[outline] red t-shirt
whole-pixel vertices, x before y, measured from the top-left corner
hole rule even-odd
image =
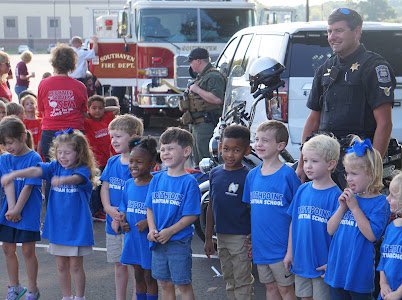
[[[6,80],[5,82],[1,82],[0,89],[0,97],[7,99],[8,101],[12,101],[12,93],[8,87],[7,84]]]
[[[33,120],[28,119],[24,119],[23,122],[28,130],[32,133],[33,138],[34,142],[34,147],[36,152],[40,141],[42,131],[41,127],[42,123],[42,119],[38,118]]]
[[[84,126],[85,134],[94,153],[99,167],[106,167],[107,162],[111,155],[110,147],[111,141],[108,130],[108,126],[110,122],[114,119],[114,114],[111,112],[105,112],[105,113],[101,120],[95,120],[90,117],[85,119]]]
[[[19,86],[24,86],[28,87],[29,85],[29,80],[24,80],[19,77],[22,75],[29,75],[26,64],[24,61],[20,61],[16,66],[15,70],[16,80],[16,85]]]
[[[52,76],[41,81],[38,88],[38,110],[41,114],[42,118],[42,130],[58,130],[70,128],[82,130],[84,129],[84,121],[85,117],[84,113],[87,112],[87,91],[84,84],[76,80],[66,76]]]

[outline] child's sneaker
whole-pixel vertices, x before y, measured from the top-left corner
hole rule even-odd
[[[33,293],[28,291],[26,295],[25,300],[38,300],[40,298],[40,294],[38,290],[36,293]]]
[[[8,287],[8,292],[6,300],[17,300],[21,299],[23,295],[27,292],[27,289],[18,285],[19,286],[14,286]]]

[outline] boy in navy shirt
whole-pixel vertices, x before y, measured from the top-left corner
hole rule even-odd
[[[279,156],[280,152],[285,149],[288,141],[288,131],[283,123],[276,121],[266,121],[258,126],[255,139],[255,148],[257,155],[263,160],[263,164],[251,170],[247,176],[244,188],[243,202],[251,204],[251,233],[253,261],[257,266],[260,282],[266,285],[266,299],[295,299],[294,285],[294,275],[285,270],[283,260],[287,252],[289,229],[291,219],[287,212],[292,199],[297,189],[300,185],[300,181],[293,169],[280,161]]]
[[[295,284],[296,296],[303,300],[330,299],[329,286],[324,282],[322,277],[325,273],[331,239],[327,231],[327,222],[338,205],[338,199],[342,192],[330,176],[336,167],[340,152],[340,146],[337,140],[326,135],[317,135],[304,143],[302,151],[304,164],[303,168],[305,173],[311,181],[301,185],[297,191],[289,208],[288,213],[292,218],[291,228],[289,234],[288,252],[284,260],[285,266],[289,271],[291,265],[291,270],[295,275]]]
[[[118,154],[109,159],[100,179],[102,181],[101,192],[101,199],[106,215],[106,237],[107,261],[115,264],[115,272],[116,300],[121,300],[126,299],[128,277],[128,271],[127,266],[121,264],[120,260],[122,252],[124,239],[124,235],[116,233],[112,228],[112,220],[120,220],[120,215],[118,208],[123,197],[123,189],[126,181],[131,178],[129,167],[129,141],[134,137],[140,137],[143,133],[143,125],[141,119],[127,114],[116,117],[108,126],[112,146]]]
[[[212,239],[213,229],[215,223],[218,246],[218,253],[225,282],[228,299],[251,299],[252,295],[252,287],[254,280],[252,273],[252,265],[250,259],[248,259],[248,249],[245,241],[249,239],[250,229],[250,209],[248,204],[242,202],[242,198],[245,179],[249,171],[247,167],[242,165],[242,158],[250,153],[250,132],[246,127],[238,125],[228,126],[224,131],[223,136],[219,148],[224,164],[214,168],[210,174],[210,201],[207,210],[206,235],[204,249],[208,257],[213,254],[215,250]]]
[[[197,218],[200,213],[200,203],[201,195],[197,182],[193,176],[185,172],[184,165],[192,151],[193,137],[188,131],[174,127],[170,127],[160,137],[160,154],[163,164],[167,167],[167,171],[163,171],[154,175],[150,183],[145,205],[147,209],[147,217],[149,230],[148,239],[151,243],[152,257],[152,276],[157,279],[162,289],[162,299],[175,299],[175,285],[177,285],[181,293],[181,298],[187,300],[194,299],[194,294],[191,282],[192,257],[191,242],[193,234],[193,228],[192,224]]]

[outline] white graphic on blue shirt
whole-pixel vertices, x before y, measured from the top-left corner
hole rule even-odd
[[[298,209],[298,219],[307,219],[323,223],[327,223],[328,220],[331,216],[332,212],[328,210],[323,209],[319,207],[313,206],[299,206]]]
[[[145,203],[143,202],[133,201],[129,200],[127,206],[127,212],[139,214],[144,215],[146,215],[146,210]]]
[[[279,206],[284,206],[283,199],[283,194],[279,193],[272,192],[256,191],[252,191],[250,194],[250,204],[270,205]]]
[[[54,192],[69,193],[74,193],[78,192],[78,190],[77,185],[59,185],[61,186],[52,187],[52,190],[56,191]]]
[[[357,222],[356,222],[352,213],[349,209],[344,215],[340,223],[341,225],[352,226],[357,227]]]
[[[117,177],[110,177],[109,180],[109,188],[111,189],[122,190],[124,186],[125,182],[126,181],[122,179]]]
[[[382,250],[382,257],[386,258],[390,258],[402,260],[402,245],[396,245],[384,244],[381,246]]]
[[[228,191],[224,194],[230,195],[237,196],[237,193],[239,186],[240,185],[233,182],[228,186]]]

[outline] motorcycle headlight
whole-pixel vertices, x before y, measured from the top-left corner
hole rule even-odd
[[[180,98],[179,96],[171,96],[167,99],[167,103],[170,108],[177,108],[179,106],[179,102]]]

